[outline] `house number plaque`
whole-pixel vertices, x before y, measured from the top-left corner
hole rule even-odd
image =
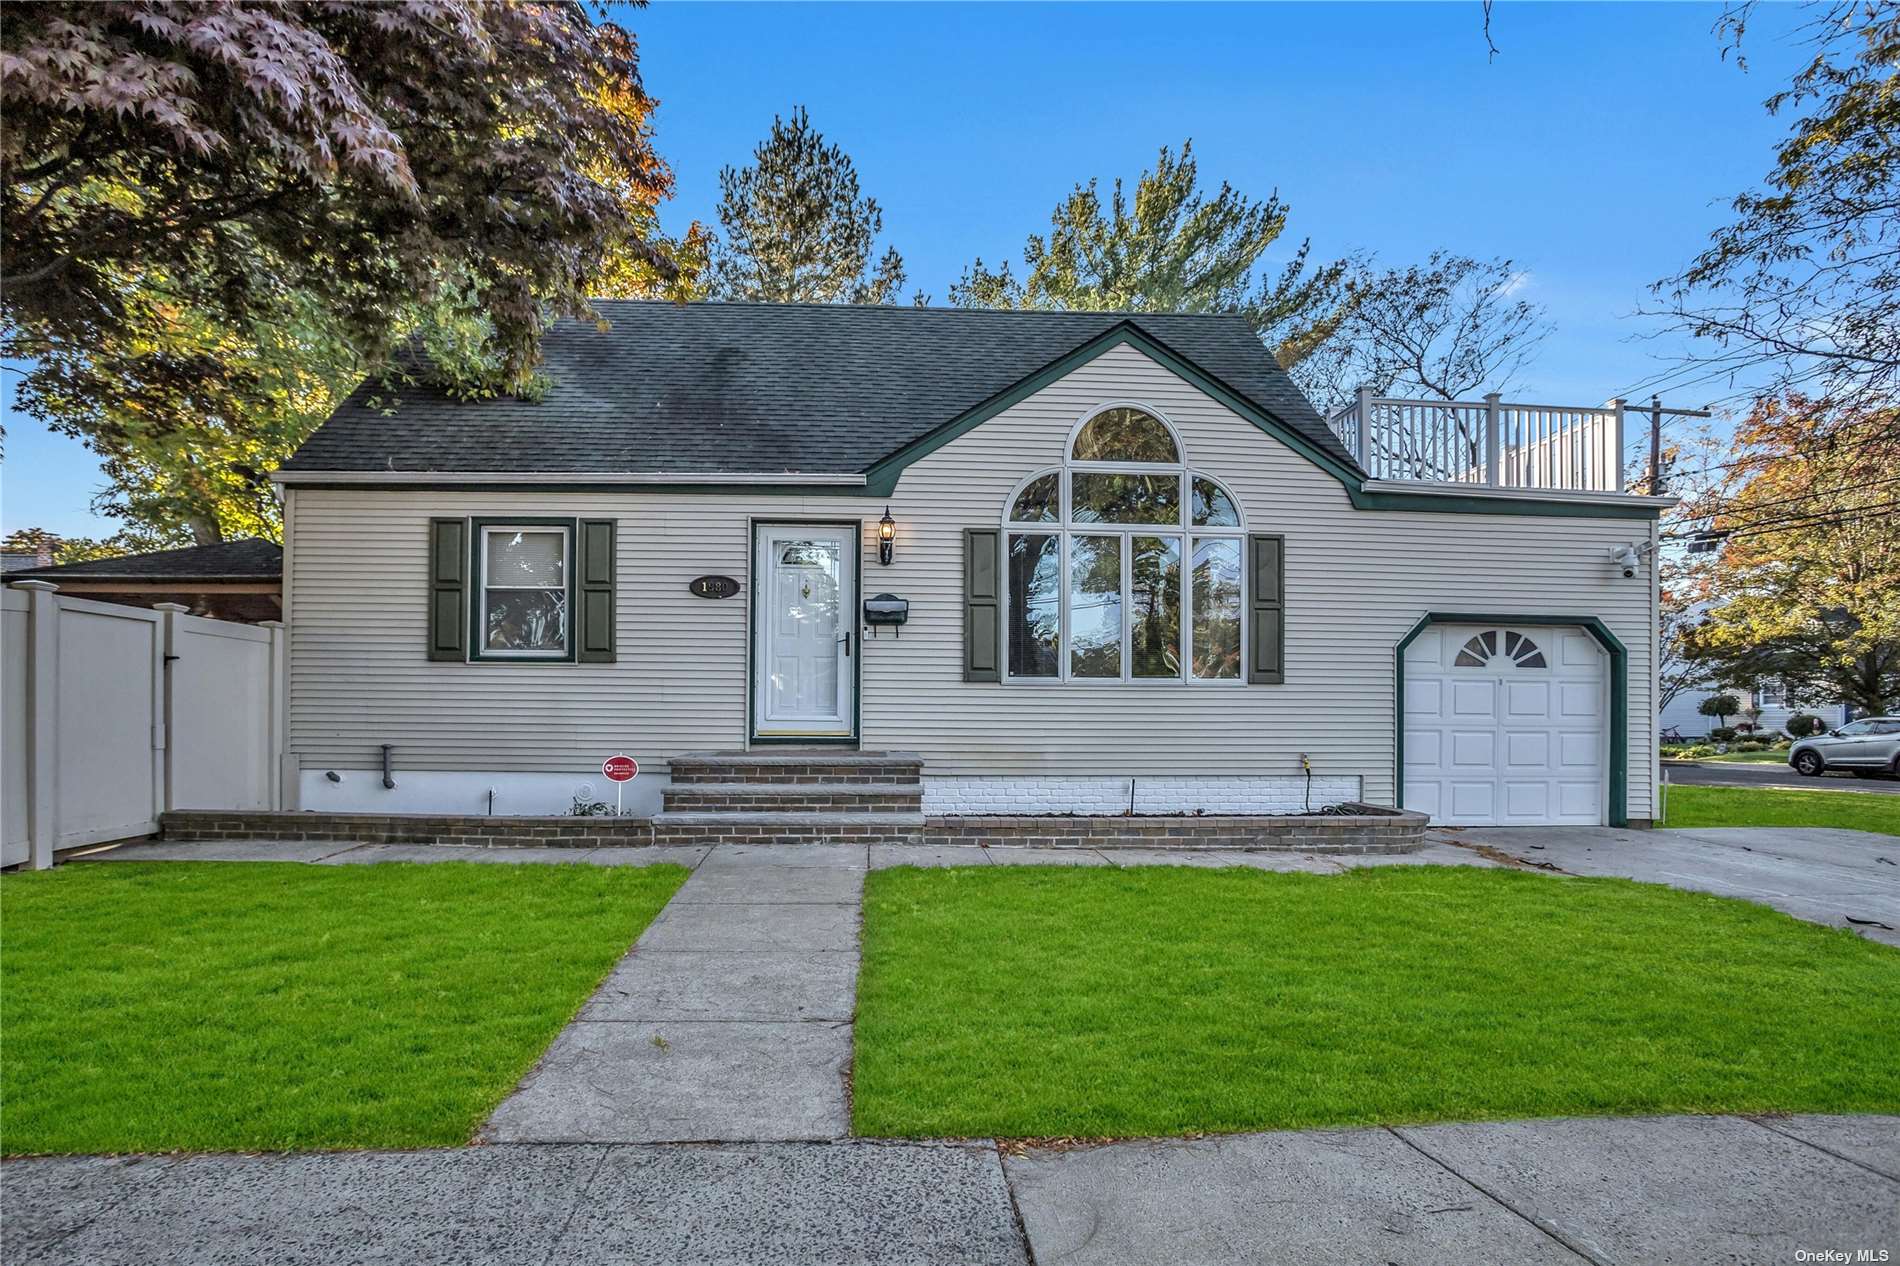
[[[688,587],[690,592],[696,596],[709,599],[721,599],[735,596],[740,590],[739,582],[732,577],[720,575],[704,575],[691,580]]]

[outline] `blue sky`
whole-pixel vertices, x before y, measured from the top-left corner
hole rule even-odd
[[[677,172],[678,194],[662,213],[670,229],[713,217],[721,165],[744,163],[777,114],[805,104],[816,126],[855,158],[863,188],[884,206],[886,237],[905,254],[913,282],[940,301],[971,258],[1013,258],[1074,182],[1136,176],[1162,146],[1193,138],[1203,180],[1261,196],[1276,188],[1292,210],[1284,247],[1310,236],[1317,256],[1367,251],[1394,265],[1421,259],[1433,249],[1513,257],[1528,273],[1525,295],[1546,306],[1555,331],[1514,393],[1520,398],[1594,404],[1650,378],[1681,342],[1641,338],[1651,327],[1632,317],[1651,282],[1681,267],[1722,221],[1730,198],[1763,178],[1785,126],[1761,107],[1803,60],[1792,34],[1802,10],[1766,5],[1751,18],[1747,72],[1721,57],[1716,4],[1499,4],[1492,23],[1499,56],[1487,64],[1479,4],[1185,5],[726,5],[659,2],[619,16],[639,36],[646,87],[659,99],[657,146]],[[43,526],[68,535],[110,533],[89,511],[98,465],[79,445],[9,414],[0,526]]]

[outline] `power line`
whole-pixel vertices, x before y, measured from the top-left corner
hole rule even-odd
[[[1809,511],[1741,522],[1722,527],[1711,527],[1685,530],[1681,535],[1687,537],[1705,537],[1785,524],[1796,525],[1818,520],[1837,519],[1847,515],[1855,518],[1870,517],[1875,512],[1900,506],[1900,500],[1875,505],[1843,507],[1833,510]]]
[[[1877,517],[1884,512],[1900,509],[1900,499],[1871,506],[1857,506],[1834,511],[1817,512],[1749,522],[1726,528],[1712,528],[1662,534],[1659,539],[1681,540],[1690,539],[1731,538],[1752,535],[1765,531],[1818,524],[1822,520],[1834,520],[1840,525]]]
[[[1876,512],[1900,507],[1900,499],[1869,506],[1855,506],[1841,507],[1831,510],[1814,510],[1760,519],[1746,520],[1726,527],[1702,529],[1703,534],[1736,532],[1781,525],[1800,525],[1825,520],[1836,520],[1846,516],[1857,518],[1871,517]]]
[[[1666,476],[1672,479],[1716,472],[1746,465],[1781,460],[1807,460],[1813,454],[1797,452],[1792,454],[1778,454],[1766,453],[1744,457],[1732,461],[1713,463],[1691,470],[1666,470]],[[1845,423],[1827,434],[1830,439],[1847,431],[1866,426],[1892,426],[1892,420],[1885,417],[1873,417],[1854,422]]]
[[[1796,528],[1829,526],[1834,527],[1845,527],[1862,522],[1886,517],[1886,511],[1878,511],[1841,519],[1836,522],[1827,524],[1790,521],[1778,524],[1772,524],[1727,534],[1722,539],[1742,539],[1771,534]]]
[[[1900,483],[1900,475],[1890,478],[1865,482],[1832,489],[1815,491],[1770,501],[1754,503],[1739,507],[1721,508],[1686,516],[1693,519],[1711,518],[1738,512],[1749,513],[1782,505],[1836,495],[1862,489],[1880,487]],[[1858,507],[1843,507],[1843,512],[1852,511]]]

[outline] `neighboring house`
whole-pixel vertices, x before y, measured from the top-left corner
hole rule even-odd
[[[7,581],[30,579],[52,582],[63,595],[148,607],[161,603],[181,603],[197,615],[227,620],[257,623],[281,619],[282,548],[272,541],[243,539],[208,545],[6,571]]]
[[[52,565],[53,559],[53,544],[49,541],[41,543],[35,551],[12,551],[0,552],[0,575],[10,575],[16,572]]]
[[[624,751],[642,763],[629,804],[652,807],[671,757],[700,750],[825,745],[920,753],[929,813],[1287,812],[1338,801],[1402,802],[1450,823],[1620,823],[1654,816],[1655,518],[1666,501],[1622,494],[1603,410],[1582,431],[1517,406],[1491,406],[1490,445],[1449,463],[1463,483],[1370,478],[1354,455],[1467,442],[1435,420],[1370,402],[1329,429],[1239,317],[1018,313],[888,307],[601,302],[611,328],[562,320],[544,338],[545,398],[462,403],[419,387],[365,384],[284,466],[289,687],[285,776],[293,808],[406,812],[562,813],[580,791],[599,796],[601,758]],[[867,624],[862,603],[887,593],[909,603],[902,626]]]
[[[1765,733],[1786,734],[1785,725],[1794,715],[1817,715],[1830,730],[1847,722],[1850,710],[1845,704],[1791,706],[1780,683],[1775,683],[1750,691],[1719,689],[1711,685],[1682,691],[1662,710],[1658,727],[1662,733],[1676,732],[1686,739],[1706,738],[1710,729],[1722,724],[1721,720],[1701,715],[1697,710],[1703,700],[1718,694],[1730,694],[1745,705],[1752,703],[1759,711],[1754,723]],[[1744,710],[1726,719],[1730,727],[1749,719]]]
[[[1786,733],[1786,724],[1794,716],[1804,714],[1816,716],[1831,730],[1845,724],[1851,719],[1851,710],[1847,705],[1838,703],[1812,706],[1799,706],[1789,698],[1783,685],[1778,682],[1761,685],[1751,694],[1752,702],[1759,712],[1759,716],[1751,718],[1760,730],[1777,733]]]

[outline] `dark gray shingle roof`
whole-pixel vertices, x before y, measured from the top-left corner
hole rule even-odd
[[[44,579],[56,582],[63,577],[95,579],[122,578],[145,582],[221,580],[279,580],[282,573],[282,548],[276,543],[259,539],[240,539],[211,545],[190,547],[9,572],[8,579]]]
[[[289,471],[615,472],[860,472],[1126,320],[1351,466],[1324,422],[1279,367],[1241,316],[996,311],[898,307],[598,301],[610,330],[570,319],[557,323],[543,339],[543,370],[551,385],[543,400],[461,402],[422,386],[365,382],[284,465]]]

